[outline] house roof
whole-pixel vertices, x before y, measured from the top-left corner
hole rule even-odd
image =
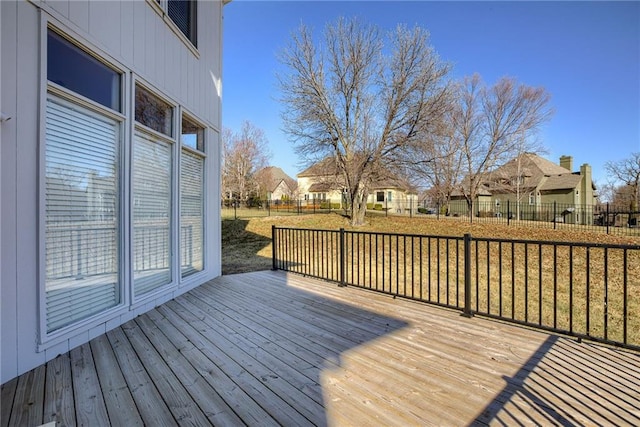
[[[336,161],[334,157],[328,157],[308,167],[297,175],[298,178],[318,178],[318,182],[313,183],[309,188],[309,192],[326,192],[343,186],[341,177],[337,168]],[[384,176],[373,182],[370,191],[390,189],[405,191],[412,194],[417,194],[417,189],[409,183],[402,179],[395,176],[390,171],[385,171]]]
[[[269,166],[262,169],[256,173],[256,179],[264,185],[266,190],[270,192],[275,191],[278,186],[283,182],[288,186],[289,190],[294,190],[297,186],[297,182],[292,178],[285,173],[280,167]]]
[[[336,175],[338,172],[335,158],[329,157],[318,162],[313,164],[298,174],[297,175],[298,178],[303,177],[308,177],[329,176]]]
[[[561,175],[549,176],[540,187],[540,191],[546,191],[566,189],[571,189],[575,188],[580,184],[581,180],[581,176],[574,174],[563,174]]]

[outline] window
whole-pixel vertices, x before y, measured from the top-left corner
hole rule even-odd
[[[195,149],[199,151],[204,152],[204,130],[202,127],[183,117],[182,122],[181,143],[182,141],[183,146],[189,147]]]
[[[171,282],[171,183],[172,147],[171,143],[137,131],[133,143],[132,189],[133,197],[132,218],[133,230],[133,275],[135,296],[139,296],[156,289]]]
[[[204,239],[204,128],[183,117],[181,139],[183,148],[181,152],[180,175],[180,227],[181,275],[185,277],[203,269]]]
[[[384,192],[380,191],[379,191],[377,192],[376,193],[376,201],[379,202],[384,202]]]
[[[529,205],[534,205],[535,203],[535,194],[532,192],[530,192],[529,195]]]
[[[46,334],[50,333],[121,304],[120,233],[120,167],[122,120],[119,114],[121,107],[121,74],[49,28],[47,36],[47,78],[50,83],[45,108],[44,211],[45,266],[44,281],[44,308]],[[103,106],[89,106],[79,95]],[[56,85],[61,86],[72,93],[61,94]]]
[[[47,43],[47,76],[48,80],[79,94],[113,110],[121,111],[121,78],[120,74],[74,45],[52,30],[48,30]]]
[[[388,191],[387,194],[387,200],[388,202],[392,202],[392,191]]]
[[[170,137],[173,136],[173,107],[141,86],[136,85],[135,92],[135,120],[139,123],[144,125],[151,129],[166,135]]]
[[[194,46],[197,47],[197,2],[194,0],[168,0],[167,7],[167,13],[171,19],[185,36],[189,39]]]
[[[120,301],[119,270],[119,222],[118,208],[120,125],[117,121],[92,112],[85,108],[50,96],[47,100],[45,140],[46,147],[45,162],[45,254],[46,271],[45,276],[46,329],[48,333],[117,305]]]

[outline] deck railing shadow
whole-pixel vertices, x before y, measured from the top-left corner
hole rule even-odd
[[[571,339],[552,335],[548,337],[535,353],[524,363],[519,371],[511,377],[502,376],[506,384],[499,394],[490,402],[470,426],[495,424],[504,425],[524,424],[541,425],[638,425],[640,421],[640,400],[638,372],[640,368],[637,357],[623,350],[614,349],[595,344],[581,343]]]

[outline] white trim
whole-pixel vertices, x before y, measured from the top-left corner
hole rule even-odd
[[[178,27],[169,16],[167,11],[168,9],[168,0],[160,0],[161,4],[159,4],[154,0],[146,0],[147,4],[150,4],[152,8],[167,25],[172,31],[191,52],[197,59],[200,59],[200,54],[198,49]],[[198,23],[199,15],[198,6],[196,6],[196,43],[199,39],[199,27]]]
[[[99,47],[97,43],[92,41],[87,35],[82,35],[65,24],[60,20],[54,17],[46,3],[42,3],[37,5],[43,12],[43,16],[46,22],[46,26],[74,45],[99,61],[112,68],[117,72],[121,74],[126,72],[127,67]],[[46,62],[41,65],[46,68]],[[45,40],[45,49],[46,47],[46,38]]]
[[[123,66],[82,38],[45,12],[40,14],[40,40],[39,101],[38,136],[37,183],[38,187],[37,206],[38,217],[36,275],[38,279],[37,290],[37,322],[39,329],[37,333],[38,338],[37,351],[42,351],[71,337],[78,330],[96,326],[126,307],[129,301],[125,291],[125,277],[122,271],[122,261],[124,247],[123,194],[119,196],[118,245],[119,266],[118,281],[120,300],[117,305],[107,310],[61,328],[50,333],[47,332],[45,277],[46,250],[45,246],[46,232],[46,196],[45,192],[46,170],[46,104],[49,97],[56,98],[66,103],[83,107],[98,115],[106,116],[119,122],[119,161],[123,161],[123,155],[127,145],[126,132],[127,114],[125,89],[127,78]],[[55,32],[91,56],[111,67],[121,75],[120,85],[121,105],[122,112],[116,111],[47,80],[47,62],[48,58],[47,43],[49,30]],[[124,189],[122,179],[126,174],[124,168],[121,164],[119,177],[119,191]]]

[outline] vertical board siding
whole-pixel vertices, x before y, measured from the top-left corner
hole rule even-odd
[[[51,22],[82,45],[147,81],[159,91],[184,107],[200,121],[220,129],[218,100],[209,72],[220,75],[220,41],[212,34],[220,34],[222,4],[217,1],[198,2],[198,59],[151,4],[146,1],[35,1],[0,2],[2,9],[1,42],[3,88],[1,111],[13,118],[2,125],[1,166],[2,230],[0,269],[2,289],[2,329],[0,338],[3,350],[0,371],[0,384],[51,359],[59,353],[85,343],[92,337],[122,322],[131,319],[131,312],[114,312],[112,317],[89,325],[90,331],[79,329],[39,349],[38,272],[39,176],[41,69],[45,67],[40,46],[43,19],[52,18]],[[209,271],[200,281],[220,274],[220,248],[215,245],[215,236],[219,236],[219,224],[213,220],[219,207],[214,200],[207,199],[210,211],[207,218],[212,230],[208,230],[207,250],[210,254],[206,260]],[[208,185],[218,186],[218,137],[210,141],[211,166],[207,169]],[[190,281],[180,288],[159,296],[143,308],[148,309],[158,303],[195,287],[200,282]]]
[[[45,362],[45,354],[32,351],[37,345],[36,333],[39,329],[37,312],[38,308],[38,297],[37,286],[26,285],[38,283],[37,270],[34,266],[34,253],[36,255],[38,214],[37,204],[38,186],[37,162],[39,157],[38,148],[39,128],[33,119],[39,117],[39,105],[38,101],[40,84],[39,66],[39,35],[40,21],[38,11],[26,2],[18,2],[17,17],[18,26],[17,31],[17,62],[19,95],[16,101],[16,132],[17,145],[15,162],[19,166],[16,171],[16,225],[16,241],[17,269],[16,273],[18,310],[15,323],[18,331],[17,343],[18,359],[18,370],[24,371]]]
[[[75,23],[78,27],[87,32],[89,31],[89,5],[87,2],[79,1],[69,1],[69,12],[68,16],[69,20]]]
[[[17,293],[18,289],[16,279],[17,258],[16,245],[16,193],[15,188],[17,168],[16,159],[17,140],[16,135],[17,120],[12,119],[1,124],[2,140],[0,147],[0,155],[2,179],[2,185],[0,189],[2,197],[2,221],[0,225],[2,229],[2,256],[0,260],[0,271],[2,287],[2,297],[0,301],[2,318],[0,322],[3,326],[0,335],[2,352],[0,378],[11,378],[17,370],[18,363],[16,351],[10,352],[5,350],[17,347],[17,330],[16,326],[17,312]],[[2,57],[2,73],[3,81],[17,81],[17,42],[17,2],[1,2],[2,18],[0,25],[1,36],[0,41]],[[1,95],[1,111],[12,118],[16,117],[16,108],[17,90],[16,85],[3,85]]]

